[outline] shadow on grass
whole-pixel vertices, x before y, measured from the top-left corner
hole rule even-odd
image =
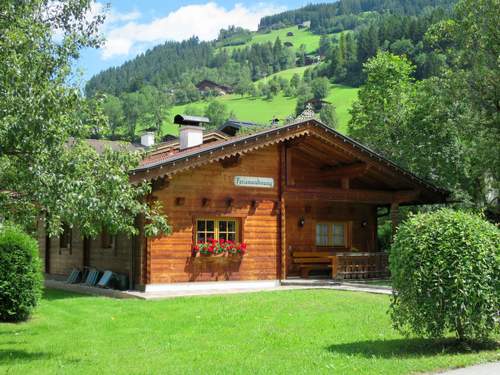
[[[55,289],[51,289],[47,288],[43,290],[43,299],[47,301],[51,301],[65,299],[69,299],[87,297],[93,297],[90,295],[81,293],[77,293]]]
[[[495,343],[487,343],[476,346],[472,349],[470,347],[466,347],[455,339],[445,339],[437,340],[413,338],[409,339],[377,340],[371,340],[340,344],[331,345],[326,348],[329,352],[350,355],[360,355],[367,358],[378,357],[390,359],[395,358],[409,358],[427,356],[433,356],[441,354],[459,354],[470,353],[471,351],[488,350],[492,350],[498,347]]]
[[[29,352],[22,350],[0,350],[0,363],[9,365],[10,362],[22,362],[20,361],[27,362],[37,360],[46,359],[51,357],[51,354],[47,353],[39,352]]]

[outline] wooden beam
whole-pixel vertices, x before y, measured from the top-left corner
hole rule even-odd
[[[287,187],[285,191],[286,198],[292,200],[297,200],[301,201],[308,200],[321,200],[335,202],[354,202],[376,204],[391,204],[396,201],[396,197],[403,197],[408,198],[412,196],[408,192],[404,191],[369,190],[359,189],[344,189],[332,188],[314,187],[310,188],[306,187],[298,187]]]
[[[287,278],[287,251],[286,228],[286,207],[284,194],[287,184],[287,169],[288,165],[286,160],[288,151],[285,145],[283,144],[280,150],[280,163],[279,182],[278,186],[279,190],[279,248],[277,260],[277,275],[280,280],[283,280]]]
[[[241,163],[241,159],[240,154],[236,154],[236,155],[231,156],[224,159],[221,159],[219,162],[223,168],[230,168],[238,166]]]
[[[398,203],[410,202],[415,200],[419,197],[421,192],[418,190],[407,190],[403,191],[399,191],[395,193],[394,201]]]
[[[349,177],[342,177],[341,180],[341,188],[344,190],[348,190],[350,187],[350,181]]]
[[[392,236],[393,238],[397,230],[397,228],[399,224],[399,205],[397,202],[393,202],[390,207],[391,226],[392,232]]]
[[[304,142],[293,148],[298,149],[302,153],[306,155],[311,159],[315,161],[319,161],[325,164],[329,165],[334,164],[338,162],[348,162],[353,160],[348,158],[344,155],[340,155],[336,150],[330,147],[323,147],[310,145]]]
[[[170,181],[167,176],[163,176],[153,180],[151,184],[152,186],[152,191],[156,191],[161,190],[169,186],[169,183]]]
[[[326,171],[321,174],[327,178],[331,178],[352,177],[350,178],[358,177],[364,174],[368,170],[368,166],[366,163],[358,162],[359,163],[354,163],[346,165],[335,166]]]
[[[287,146],[285,150],[286,166],[285,164],[286,172],[286,185],[291,185],[289,186],[295,185],[295,182],[293,178],[292,169],[292,151],[293,150],[288,147]]]

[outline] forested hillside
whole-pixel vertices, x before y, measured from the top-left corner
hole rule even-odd
[[[351,30],[362,24],[366,24],[366,19],[358,16],[363,13],[372,12],[383,14],[389,13],[399,15],[403,15],[416,16],[422,13],[426,8],[439,6],[448,9],[457,0],[342,0],[332,3],[312,4],[296,10],[293,10],[262,18],[259,25],[259,30],[278,28],[294,25],[298,25],[304,22],[310,22],[310,28],[313,33],[319,34],[332,33],[347,30]]]
[[[342,0],[335,3],[311,5],[295,10],[263,18],[257,32],[251,32],[240,27],[230,27],[226,30],[221,30],[217,39],[208,43],[194,38],[181,42],[167,42],[144,53],[119,67],[105,70],[88,81],[85,92],[89,98],[102,98],[110,126],[102,131],[100,136],[134,138],[140,129],[155,128],[161,136],[166,117],[172,107],[185,109],[206,108],[214,101],[227,106],[224,111],[226,118],[242,114],[238,109],[241,100],[253,100],[255,107],[253,113],[257,113],[268,103],[272,106],[276,97],[283,97],[277,116],[290,117],[300,112],[308,101],[329,99],[326,108],[316,107],[332,125],[345,129],[347,118],[343,113],[339,122],[336,108],[343,99],[332,95],[332,84],[355,87],[362,86],[366,79],[362,66],[380,50],[406,56],[416,67],[412,77],[419,80],[435,76],[447,62],[442,50],[432,47],[424,36],[431,26],[450,16],[452,0]],[[206,79],[231,87],[235,91],[231,100],[218,98],[217,91],[200,91],[195,84]],[[263,116],[253,115],[242,120],[260,122]],[[297,67],[301,67],[299,76],[294,73]],[[239,103],[234,100],[237,96],[241,98]],[[267,78],[277,74],[274,79]]]

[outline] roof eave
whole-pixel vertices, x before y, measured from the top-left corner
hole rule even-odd
[[[431,183],[424,180],[374,151],[351,138],[331,128],[314,118],[296,121],[286,125],[274,128],[267,129],[238,139],[231,143],[231,139],[220,144],[214,145],[214,148],[201,149],[199,153],[190,154],[178,159],[161,161],[136,168],[133,172],[134,174],[138,173],[147,172],[152,169],[161,168],[181,162],[184,159],[189,159],[195,157],[201,157],[205,154],[212,153],[219,148],[223,148],[229,145],[235,147],[241,143],[246,143],[263,135],[269,135],[283,131],[288,131],[294,127],[298,127],[311,124],[314,126],[318,126],[335,137],[339,138],[348,143],[353,147],[365,153],[370,157],[379,161],[394,169],[403,175],[414,181],[425,188],[441,195],[444,201],[447,201],[451,193],[444,189],[438,187]]]

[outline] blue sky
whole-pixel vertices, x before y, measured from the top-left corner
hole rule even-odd
[[[273,0],[269,1],[225,0],[198,1],[194,0],[183,1],[174,0],[108,0],[94,3],[92,13],[107,11],[107,18],[105,24],[101,27],[101,32],[106,39],[105,45],[100,50],[90,49],[83,51],[81,57],[76,65],[82,71],[84,81],[104,69],[119,65],[152,47],[162,43],[167,40],[182,40],[196,34],[201,40],[211,40],[215,38],[220,28],[233,24],[251,29],[256,29],[259,19],[263,16],[289,9],[294,9],[315,1],[307,0]],[[110,4],[110,8],[106,11],[106,4]]]

